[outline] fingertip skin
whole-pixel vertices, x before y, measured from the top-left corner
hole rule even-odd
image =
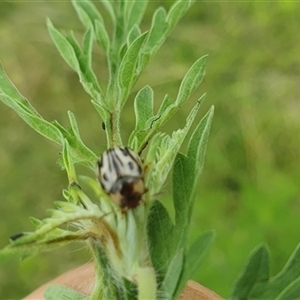
[[[88,295],[90,295],[94,287],[95,281],[94,268],[93,263],[89,263],[73,269],[61,275],[47,283],[41,286],[36,290],[24,298],[22,300],[44,300],[43,296],[45,291],[47,287],[57,284],[66,286],[76,290],[81,293]]]
[[[44,300],[43,294],[46,288],[51,285],[57,284],[64,285],[68,287],[72,288],[83,294],[87,295],[91,294],[94,287],[95,281],[94,268],[93,263],[89,263],[71,270],[59,276],[53,280],[43,285],[33,292],[24,298],[22,300]],[[224,300],[219,295],[198,283],[190,280],[181,294],[178,299],[181,300]]]

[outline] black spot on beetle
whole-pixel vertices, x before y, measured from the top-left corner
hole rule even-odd
[[[106,173],[103,173],[103,178],[105,181],[109,181],[108,180]]]
[[[128,161],[128,165],[130,169],[130,170],[134,170],[134,164],[130,161],[129,163]]]
[[[124,156],[128,156],[129,154],[127,149],[125,148],[120,148],[120,149],[122,152]]]

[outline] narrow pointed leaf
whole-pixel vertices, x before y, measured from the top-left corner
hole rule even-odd
[[[80,4],[82,2],[80,2],[76,0],[72,0],[73,7],[74,7],[77,14],[82,24],[88,29],[93,27],[93,25],[92,21],[89,16],[87,12],[83,8]]]
[[[91,29],[86,32],[84,40],[85,46],[86,47],[83,51],[78,44],[72,31],[66,38],[69,43],[73,48],[78,62],[78,70],[76,70],[79,77],[81,83],[86,92],[91,95],[95,99],[102,98],[103,93],[99,84],[96,76],[92,69],[91,62],[92,50],[92,46],[93,38]]]
[[[33,225],[37,228],[41,227],[44,223],[43,221],[39,219],[34,217],[30,217],[30,220]]]
[[[126,98],[136,78],[136,67],[139,56],[140,50],[146,37],[147,33],[144,33],[131,44],[122,60],[120,67],[118,78],[118,81],[121,92],[121,101],[122,99],[121,107],[125,104]]]
[[[110,41],[109,36],[105,28],[104,23],[102,23],[97,20],[95,22],[95,34],[97,43],[102,47],[107,54],[109,53],[110,45]]]
[[[108,0],[100,0],[100,1],[103,5],[110,15],[113,22],[114,27],[116,24],[116,18],[114,4],[113,5],[112,1]]]
[[[135,25],[139,25],[143,17],[148,4],[148,0],[138,1],[140,0],[135,0],[132,5],[128,16],[128,31],[132,31],[131,30]]]
[[[175,101],[177,105],[181,105],[195,90],[198,87],[202,80],[205,74],[205,65],[207,60],[207,56],[202,57],[196,61],[187,73],[181,83],[180,87],[176,101]]]
[[[160,115],[164,114],[168,107],[171,107],[169,106],[174,105],[174,101],[169,95],[165,95],[165,96],[157,114]]]
[[[181,249],[181,250],[177,252],[171,261],[168,267],[167,272],[165,276],[163,281],[161,290],[162,290],[164,297],[164,299],[169,300],[167,299],[171,300],[174,299],[174,295],[178,284],[178,281],[181,275],[184,261],[183,249]]]
[[[134,41],[135,40],[142,34],[140,29],[137,25],[133,27],[128,36],[127,40],[127,44],[128,46],[132,44]]]
[[[191,160],[179,152],[174,162],[172,182],[173,190],[173,199],[175,211],[175,232],[173,233],[174,237],[174,242],[176,242],[177,246],[176,248],[179,249],[186,243],[190,219],[189,218],[189,211],[192,206],[193,200],[192,196],[194,187],[194,182],[195,174],[193,168],[191,164]]]
[[[16,242],[20,243],[21,238],[17,240],[13,244],[6,247],[0,250],[0,264],[8,260],[15,259],[23,259],[30,256],[34,256],[38,254],[43,252],[50,251],[56,248],[61,247],[75,240],[81,240],[74,234],[70,233],[69,236],[66,235],[59,238],[48,239],[48,240],[43,242],[41,239],[38,242],[38,237],[34,238],[31,242],[18,245]],[[24,236],[23,240],[26,240],[26,236]]]
[[[66,169],[68,176],[69,184],[71,184],[75,182],[77,182],[77,178],[74,166],[74,164],[71,157],[71,153],[68,141],[65,139],[64,139],[62,155],[63,160],[65,169]]]
[[[144,51],[147,53],[152,53],[156,52],[157,48],[160,47],[160,41],[163,40],[164,33],[165,33],[168,27],[168,25],[166,21],[167,14],[164,8],[160,7],[155,12],[153,16],[151,27],[149,31],[149,35],[148,36],[145,44]]]
[[[45,300],[56,300],[60,299],[67,300],[88,300],[91,298],[78,292],[68,287],[60,285],[52,285],[48,287],[47,287],[45,291],[44,296]]]
[[[69,65],[71,68],[78,72],[80,71],[78,60],[75,53],[74,49],[67,39],[53,26],[52,22],[48,19],[47,22],[47,26],[51,37],[53,41],[60,53],[64,59]]]
[[[167,20],[168,24],[170,29],[174,28],[175,26],[178,22],[184,15],[187,11],[188,9],[194,1],[192,0],[188,0],[184,1],[180,0],[177,0],[173,5],[168,13]]]
[[[173,224],[166,209],[159,201],[155,201],[152,206],[148,219],[148,224],[147,224],[150,247],[149,246],[151,259],[155,269],[159,271],[158,277],[165,273],[167,269],[168,263],[174,255],[174,251],[171,247],[172,245],[170,242],[170,236],[173,226]]]
[[[90,69],[91,67],[92,61],[92,57],[93,39],[93,33],[92,29],[89,29],[85,34],[83,42],[83,51],[85,59],[85,63]]]
[[[202,263],[208,254],[208,253],[215,238],[215,231],[208,231],[201,234],[196,240],[189,248],[186,252],[185,257],[185,263],[175,295],[173,295],[174,299],[178,298],[177,297],[184,287],[189,279],[190,279],[199,268]]]
[[[295,280],[299,277],[300,277],[300,244],[298,244],[298,245],[286,264],[280,273],[273,278],[272,283],[273,286],[277,286],[279,288],[287,286],[289,284]]]
[[[139,91],[135,98],[134,105],[135,112],[136,118],[136,124],[135,129],[138,130],[143,130],[148,129],[146,125],[148,120],[153,116],[153,105],[154,95],[153,91],[151,87],[147,85],[142,89]]]
[[[21,94],[11,81],[5,72],[3,68],[2,64],[0,64],[0,98],[1,100],[2,96],[7,96],[8,98],[6,99],[14,99],[14,102],[17,102],[23,109],[24,110],[28,112],[28,113],[37,114],[36,110],[32,107],[28,100]]]
[[[77,139],[80,139],[80,136],[78,127],[76,119],[74,114],[70,111],[68,111],[68,115],[72,131],[74,135]]]
[[[261,297],[266,298],[274,299],[280,295],[284,296],[285,293],[289,294],[290,293],[297,293],[298,288],[297,285],[300,275],[300,243],[298,245],[286,264],[282,270],[274,277],[262,288],[257,291],[256,289],[253,294]]]
[[[143,149],[148,142],[151,138],[175,113],[188,98],[191,94],[199,85],[203,77],[204,73],[204,69],[206,58],[205,56],[197,61],[191,68],[183,80],[181,84],[177,98],[174,103],[167,95],[165,98],[159,110],[159,113],[156,118],[154,118],[151,124],[151,128],[145,133],[135,133],[139,142],[139,150]]]
[[[83,1],[79,0],[72,0],[73,5],[81,21],[86,28],[89,29],[93,28],[94,24],[96,20],[101,23],[104,24],[103,19],[99,11],[98,10],[92,2],[88,0]]]
[[[155,162],[155,167],[152,173],[152,182],[150,187],[153,193],[159,193],[173,165],[176,156],[180,148],[194,121],[198,111],[205,97],[203,96],[198,100],[196,104],[191,111],[187,118],[186,124],[183,128],[173,132],[171,137],[167,136],[162,140],[157,152]]]
[[[62,56],[69,65],[69,66],[75,70],[79,77],[82,85],[86,92],[91,95],[95,99],[102,98],[103,93],[97,80],[97,78],[92,69],[91,64],[91,51],[92,47],[93,35],[91,29],[87,31],[84,41],[84,50],[81,50],[72,32],[67,37],[63,36],[57,29],[56,30],[49,19],[47,23],[49,32],[55,45]]]
[[[173,181],[173,197],[175,212],[175,229],[177,233],[175,234],[178,240],[178,246],[179,248],[186,242],[193,204],[195,197],[195,193],[203,167],[205,153],[213,115],[213,109],[210,109],[206,115],[202,119],[192,134],[188,147],[187,157],[181,154],[178,154],[174,162]]]
[[[166,11],[162,8],[159,8],[155,13],[153,17],[152,22],[151,28],[149,33],[149,37],[145,45],[144,49],[144,53],[141,60],[141,65],[140,70],[143,70],[153,55],[157,52],[172,30],[178,22],[183,16],[187,10],[194,1],[190,0],[185,1],[177,0],[171,8],[167,15]]]
[[[209,134],[210,134],[211,125],[214,113],[214,107],[212,106],[200,122],[194,131],[191,137],[188,145],[188,149],[187,156],[193,161],[193,165],[196,171],[196,175],[194,180],[194,184],[198,183],[204,165],[204,161]]]
[[[284,300],[299,299],[300,297],[300,276],[291,283],[290,283],[279,295],[275,300]]]
[[[246,299],[250,298],[252,291],[256,284],[262,281],[267,281],[269,277],[269,253],[265,245],[261,245],[254,250],[250,255],[246,264],[235,285],[231,295],[230,299],[234,300],[237,299]]]
[[[59,144],[63,143],[62,142],[62,136],[60,132],[54,125],[37,115],[30,112],[29,113],[27,108],[26,110],[23,105],[21,105],[15,101],[16,100],[12,98],[7,96],[0,93],[0,99],[6,104],[14,110],[26,123],[36,131],[45,137]]]

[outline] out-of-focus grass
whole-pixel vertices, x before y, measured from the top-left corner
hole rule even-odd
[[[156,98],[159,102],[165,93],[176,95],[179,81],[194,61],[203,54],[209,53],[206,77],[201,87],[178,116],[165,127],[169,131],[184,123],[184,119],[196,98],[206,91],[208,95],[202,113],[213,103],[217,107],[209,143],[204,171],[201,181],[192,222],[191,240],[201,231],[208,229],[217,229],[217,238],[210,255],[194,278],[226,297],[248,253],[259,243],[267,242],[271,248],[273,261],[273,273],[280,269],[299,240],[300,178],[299,140],[300,136],[299,71],[300,41],[298,37],[300,6],[293,2],[259,3],[197,2],[149,66],[137,85],[136,91],[146,83],[154,86]],[[0,2],[0,59],[9,75],[20,90],[47,120],[57,119],[66,126],[67,122],[66,110],[72,110],[77,117],[84,141],[97,153],[101,153],[106,147],[100,119],[89,103],[89,98],[83,91],[75,75],[62,60],[51,42],[45,26],[45,17],[49,16],[58,27],[74,30],[79,37],[83,30],[69,2],[35,2],[22,3]],[[35,133],[12,111],[0,102],[0,246],[6,245],[10,234],[33,229],[29,221],[29,216],[46,217],[46,209],[51,208],[54,200],[62,199],[61,190],[67,186],[66,176],[55,163],[60,149]],[[0,267],[0,299],[18,299],[42,283],[72,267],[90,260],[87,252],[80,244],[19,262],[8,262]],[[103,53],[95,46],[95,67],[101,82],[106,83],[106,67]],[[123,135],[127,138],[133,126],[131,101],[123,117]],[[154,7],[152,3],[147,16]],[[80,167],[79,172],[87,172]]]

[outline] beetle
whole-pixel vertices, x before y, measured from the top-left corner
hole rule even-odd
[[[123,211],[137,207],[142,202],[142,195],[146,193],[149,190],[145,187],[144,180],[144,173],[143,164],[139,155],[129,148],[116,146],[105,151],[100,157],[98,161],[98,179],[104,191],[111,196],[114,201],[120,206]]]

